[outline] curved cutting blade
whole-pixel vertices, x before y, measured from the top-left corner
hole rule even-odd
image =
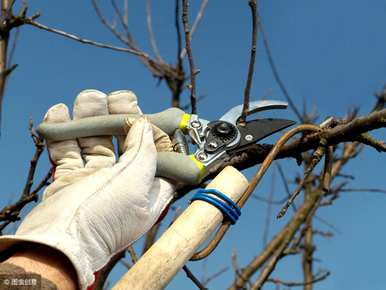
[[[248,115],[261,111],[273,109],[286,109],[288,105],[288,103],[282,101],[272,100],[259,100],[261,101],[256,101],[250,102]],[[220,119],[221,121],[225,121],[233,124],[236,125],[237,121],[240,117],[242,113],[243,107],[243,105],[239,105],[234,107],[224,114]]]

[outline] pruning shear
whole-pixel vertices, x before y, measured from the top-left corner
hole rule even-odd
[[[216,121],[205,120],[194,114],[188,114],[177,108],[170,108],[158,113],[146,115],[149,121],[161,129],[170,136],[174,136],[175,146],[179,152],[159,152],[157,156],[157,165],[156,176],[170,179],[181,184],[199,184],[213,166],[227,158],[230,154],[294,124],[292,120],[265,118],[259,118],[249,121],[239,122],[243,108],[242,104],[232,108]],[[138,115],[118,115],[112,115],[91,117],[64,123],[41,123],[37,130],[42,137],[49,140],[59,141],[83,137],[106,135],[125,135],[123,125],[127,117],[138,117]],[[288,105],[286,102],[271,100],[262,100],[249,103],[249,114],[272,109],[286,109]],[[190,140],[197,148],[193,154],[188,155],[188,143],[185,136],[190,136]]]

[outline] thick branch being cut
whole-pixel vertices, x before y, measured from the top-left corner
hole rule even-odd
[[[372,113],[371,113],[366,116],[356,118],[349,122],[342,124],[330,129],[326,129],[320,132],[310,134],[291,143],[283,147],[277,157],[277,159],[288,158],[288,157],[299,158],[301,153],[318,147],[320,138],[325,138],[330,145],[333,145],[345,142],[356,141],[361,134],[377,129],[386,127],[386,108]],[[253,144],[236,153],[235,155],[219,166],[223,168],[228,165],[231,165],[239,169],[246,169],[262,162],[268,154],[273,146],[269,144]],[[221,169],[217,167],[211,172],[217,172]],[[381,147],[377,147],[379,150]]]

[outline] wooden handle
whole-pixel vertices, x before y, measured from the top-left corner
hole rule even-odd
[[[170,227],[141,258],[117,283],[112,290],[151,290],[164,289],[176,274],[190,258],[201,244],[205,241],[221,222],[223,218],[222,213],[215,207],[203,201],[197,200],[192,203],[178,218]],[[222,192],[234,201],[237,201],[247,188],[248,182],[244,175],[234,168],[229,165],[217,175],[214,180],[206,188],[216,189]]]

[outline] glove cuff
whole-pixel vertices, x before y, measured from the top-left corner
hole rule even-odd
[[[93,269],[89,259],[88,258],[87,251],[81,250],[81,247],[75,245],[70,238],[61,236],[59,240],[57,236],[54,239],[52,236],[32,235],[5,235],[0,237],[0,253],[8,249],[13,246],[22,242],[29,242],[47,246],[52,248],[60,252],[66,256],[72,264],[76,272],[79,286],[81,290],[86,290],[88,286],[92,284],[95,280],[94,273],[97,269]]]

